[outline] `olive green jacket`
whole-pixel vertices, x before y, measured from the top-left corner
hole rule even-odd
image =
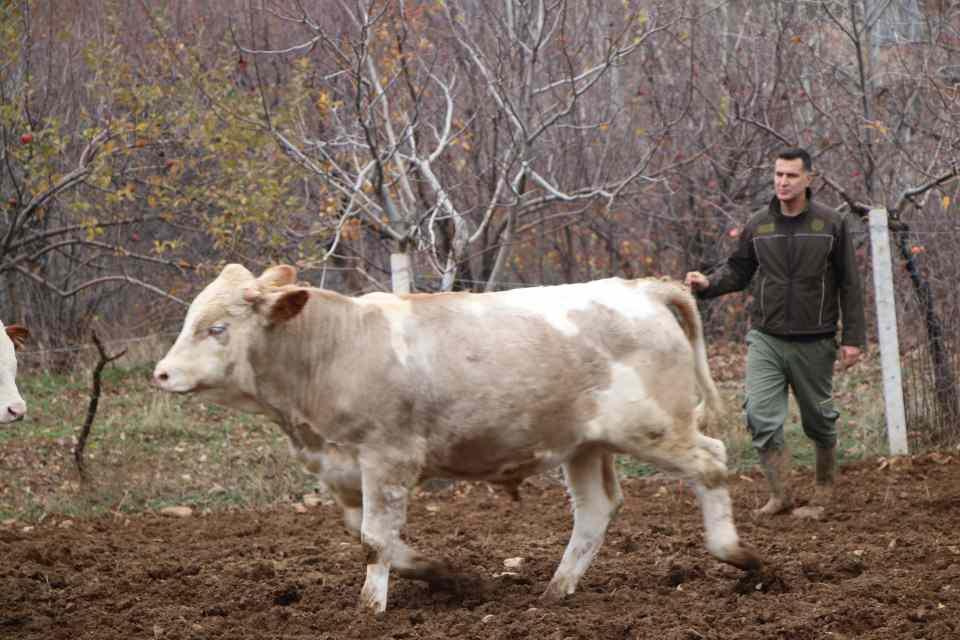
[[[779,200],[774,197],[769,207],[753,216],[740,234],[737,248],[719,270],[709,276],[710,286],[698,293],[699,297],[710,298],[745,289],[753,279],[751,318],[752,327],[776,336],[792,337],[836,334],[838,323],[842,317],[842,344],[863,348],[865,344],[865,321],[863,292],[847,218],[829,208],[812,201],[808,189],[808,208],[796,217],[783,216]]]

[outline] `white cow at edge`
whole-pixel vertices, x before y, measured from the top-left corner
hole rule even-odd
[[[16,378],[18,365],[15,350],[20,347],[29,336],[29,332],[26,328],[19,325],[5,326],[0,322],[0,378],[0,424],[10,423],[21,420],[25,416],[27,407],[16,385]]]
[[[625,453],[691,479],[703,512],[707,549],[718,559],[748,571],[761,567],[757,555],[739,542],[726,483],[725,445],[698,432],[704,404],[713,413],[721,403],[708,369],[699,315],[690,293],[677,283],[649,279],[629,281],[615,278],[587,283],[479,294],[457,293],[348,297],[326,290],[295,285],[296,270],[282,264],[256,277],[241,265],[230,265],[193,300],[176,343],[154,369],[158,387],[176,393],[200,393],[213,402],[270,416],[283,428],[306,465],[321,474],[344,509],[348,525],[359,530],[369,559],[360,604],[378,612],[385,610],[390,567],[404,576],[428,580],[445,577],[447,568],[407,546],[401,539],[409,490],[424,478],[437,477],[512,483],[561,465],[575,512],[571,538],[544,596],[557,599],[572,593],[602,543],[608,525],[623,502],[612,456]]]

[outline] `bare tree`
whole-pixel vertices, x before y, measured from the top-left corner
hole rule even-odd
[[[281,147],[309,171],[326,197],[336,202],[335,226],[327,253],[335,254],[345,225],[354,219],[392,240],[393,268],[400,272],[412,272],[411,251],[416,252],[440,278],[439,290],[454,288],[458,274],[471,270],[471,255],[486,256],[480,275],[487,289],[494,288],[520,229],[546,212],[555,220],[611,208],[639,181],[654,180],[648,164],[670,124],[645,136],[645,154],[626,158],[621,142],[631,119],[627,113],[624,65],[641,51],[646,40],[686,19],[683,8],[668,2],[611,8],[609,3],[556,2],[444,3],[439,7],[425,3],[368,1],[312,14],[300,3],[272,3],[266,11],[272,19],[301,27],[306,34],[299,41],[269,48],[242,45],[240,51],[256,60],[308,51],[314,100],[285,122],[272,113],[264,90],[265,120]]]

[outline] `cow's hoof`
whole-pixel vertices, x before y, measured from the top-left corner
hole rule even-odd
[[[386,608],[386,602],[382,602],[362,595],[358,603],[358,610],[362,612],[379,616],[385,612]]]
[[[569,595],[573,593],[573,590],[560,583],[552,581],[539,599],[546,603],[557,603],[562,601]]]
[[[361,590],[359,602],[359,608],[375,614],[381,614],[386,610],[389,569],[386,565],[370,564],[367,567],[367,575],[366,580]]]
[[[763,562],[758,554],[751,548],[747,546],[740,545],[737,549],[727,553],[721,560],[744,571],[753,573],[761,570],[763,566]]]

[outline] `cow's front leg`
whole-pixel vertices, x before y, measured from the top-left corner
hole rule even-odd
[[[588,448],[580,451],[563,467],[566,481],[574,509],[574,525],[572,534],[560,563],[543,596],[546,600],[558,600],[574,592],[579,580],[591,563],[602,543],[609,523],[619,510],[623,500],[612,455],[599,449]]]
[[[426,581],[435,589],[455,589],[458,576],[446,563],[434,560],[425,556],[409,546],[401,540],[396,540],[391,560],[391,569],[396,571],[401,577]],[[361,530],[363,518],[362,506],[363,502],[359,487],[354,491],[339,487],[328,486],[342,512],[347,531],[357,539],[361,539]]]
[[[409,490],[417,477],[414,473],[412,479],[405,478],[405,474],[395,466],[379,461],[362,467],[363,496],[361,534],[361,540],[366,552],[366,578],[361,592],[360,606],[381,614],[386,608],[390,566],[394,564],[404,546],[400,539],[400,532],[405,522]]]

